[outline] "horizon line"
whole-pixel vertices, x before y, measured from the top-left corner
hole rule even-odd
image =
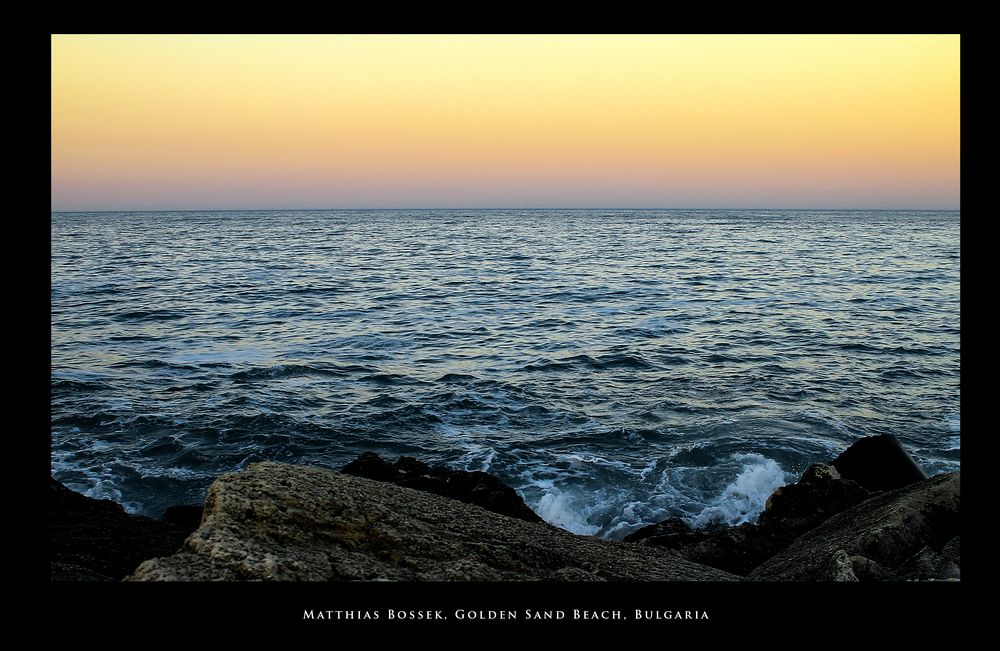
[[[121,213],[136,212],[159,213],[196,212],[266,212],[289,211],[314,212],[327,211],[510,211],[514,210],[529,211],[599,211],[603,210],[638,211],[746,211],[750,210],[771,211],[858,212],[886,211],[895,212],[960,212],[960,207],[952,208],[907,208],[865,207],[861,208],[813,207],[794,207],[790,208],[758,207],[725,208],[721,207],[620,207],[607,206],[603,207],[349,207],[303,208],[286,207],[280,208],[200,208],[178,209],[100,209],[50,210],[52,214],[81,213]]]

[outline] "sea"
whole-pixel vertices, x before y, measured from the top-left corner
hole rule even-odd
[[[814,463],[828,461],[862,436],[892,433],[931,476],[960,468],[960,211],[602,210],[323,210],[51,213],[51,473],[56,479],[89,496],[116,500],[130,512],[158,517],[168,505],[200,503],[214,478],[264,460],[339,468],[365,451],[492,473],[514,488],[542,519],[573,532],[613,539],[673,516],[697,526],[754,521],[771,493]]]

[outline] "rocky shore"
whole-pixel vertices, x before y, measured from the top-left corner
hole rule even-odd
[[[643,528],[620,542],[575,535],[542,522],[511,489],[491,475],[430,466],[407,456],[392,464],[369,452],[339,471],[265,461],[220,477],[211,485],[204,505],[170,508],[161,521],[128,514],[115,502],[86,498],[50,480],[50,580],[55,581],[336,581],[340,580],[467,581],[904,581],[957,580],[960,576],[960,473],[927,477],[892,436],[863,438],[828,464],[817,464],[806,470],[797,482],[776,490],[756,523],[694,530],[677,518]]]

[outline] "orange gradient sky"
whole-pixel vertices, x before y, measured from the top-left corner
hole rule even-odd
[[[959,208],[960,187],[960,38],[947,35],[881,36],[668,36],[307,36],[136,36],[56,35],[52,37],[52,210],[429,207],[618,207]]]

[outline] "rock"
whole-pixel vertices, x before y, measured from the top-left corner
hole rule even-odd
[[[100,574],[86,567],[74,564],[50,561],[50,581],[55,582],[80,582],[109,581],[116,580],[111,577]]]
[[[958,566],[961,566],[960,555],[960,537],[958,536],[949,541],[942,549],[942,554]]]
[[[807,469],[796,483],[780,487],[770,496],[766,502],[764,511],[758,516],[757,524],[761,526],[775,525],[796,530],[796,535],[804,532],[834,515],[871,497],[872,493],[853,480],[842,478],[836,468],[823,464],[814,464]]]
[[[837,580],[847,574],[843,569],[843,559],[857,556],[876,564],[885,570],[882,577],[903,580],[909,578],[928,579],[951,573],[949,567],[924,552],[925,547],[951,562],[939,552],[960,533],[960,472],[955,472],[925,480],[875,496],[834,516],[816,528],[799,537],[787,548],[766,561],[749,574],[750,580],[773,581],[822,581]]]
[[[705,533],[711,533],[706,530],[696,530],[691,527],[680,518],[672,517],[653,525],[644,527],[624,537],[624,542],[637,542],[654,538],[663,538],[663,544],[672,541],[681,546],[688,543],[693,543],[703,539]]]
[[[896,438],[891,435],[880,435],[859,439],[830,463],[838,471],[842,478],[855,481],[863,487],[871,491],[891,490],[926,479],[927,475],[905,450]]]
[[[542,518],[532,511],[514,490],[490,474],[477,471],[472,472],[452,469],[441,466],[432,467],[412,457],[402,456],[394,464],[390,464],[374,453],[366,452],[345,466],[342,471],[347,474],[391,483],[436,494],[479,506],[491,511],[530,522],[543,522]]]
[[[395,467],[384,460],[377,454],[372,452],[365,452],[342,468],[342,472],[356,476],[365,477],[379,481],[394,482],[399,480],[401,475],[400,471]]]
[[[49,502],[50,565],[50,581],[119,581],[133,571],[143,560],[177,551],[185,538],[195,529],[126,513],[120,505],[110,500],[95,500],[70,490],[50,477]]]
[[[672,518],[660,523],[643,528],[625,537],[623,542],[638,542],[642,545],[660,547],[676,551],[689,560],[740,575],[744,575],[779,550],[791,543],[795,536],[790,532],[761,529],[749,523],[734,527],[718,526],[694,530],[678,518]]]
[[[128,580],[271,580],[304,581],[352,580],[483,581],[530,580],[726,581],[738,579],[734,575],[694,563],[668,550],[578,536],[543,523],[526,522],[434,494],[319,468],[267,462],[250,465],[246,470],[222,476],[209,487],[202,524],[177,554],[143,562]]]
[[[195,530],[200,524],[203,513],[203,506],[199,505],[175,505],[167,508],[162,518],[163,521],[181,526],[191,531]]]
[[[895,571],[895,580],[955,580],[960,579],[960,569],[958,565],[943,554],[935,551],[930,546],[925,546],[916,554],[905,562]]]
[[[734,527],[712,527],[704,529],[692,529],[677,517],[642,529],[626,537],[625,541],[674,549],[690,560],[744,576],[767,559],[784,549],[800,535],[820,524],[831,516],[865,500],[873,494],[853,481],[841,479],[835,468],[821,464],[815,464],[805,471],[797,483],[784,486],[771,495],[757,523],[747,523]]]
[[[865,501],[882,491],[903,486],[926,479],[925,475],[893,436],[885,435],[860,439],[829,464],[814,464],[807,469],[796,483],[779,487],[769,498],[756,523],[747,523],[734,527],[715,527],[693,530],[677,518],[641,529],[626,537],[625,541],[674,549],[690,560],[745,576],[766,560],[785,549],[801,535],[820,525],[831,517]],[[830,566],[827,575],[841,577],[854,576],[856,580],[870,580],[883,574],[872,565],[861,569],[862,579],[855,575],[856,564],[846,555],[837,567]]]

